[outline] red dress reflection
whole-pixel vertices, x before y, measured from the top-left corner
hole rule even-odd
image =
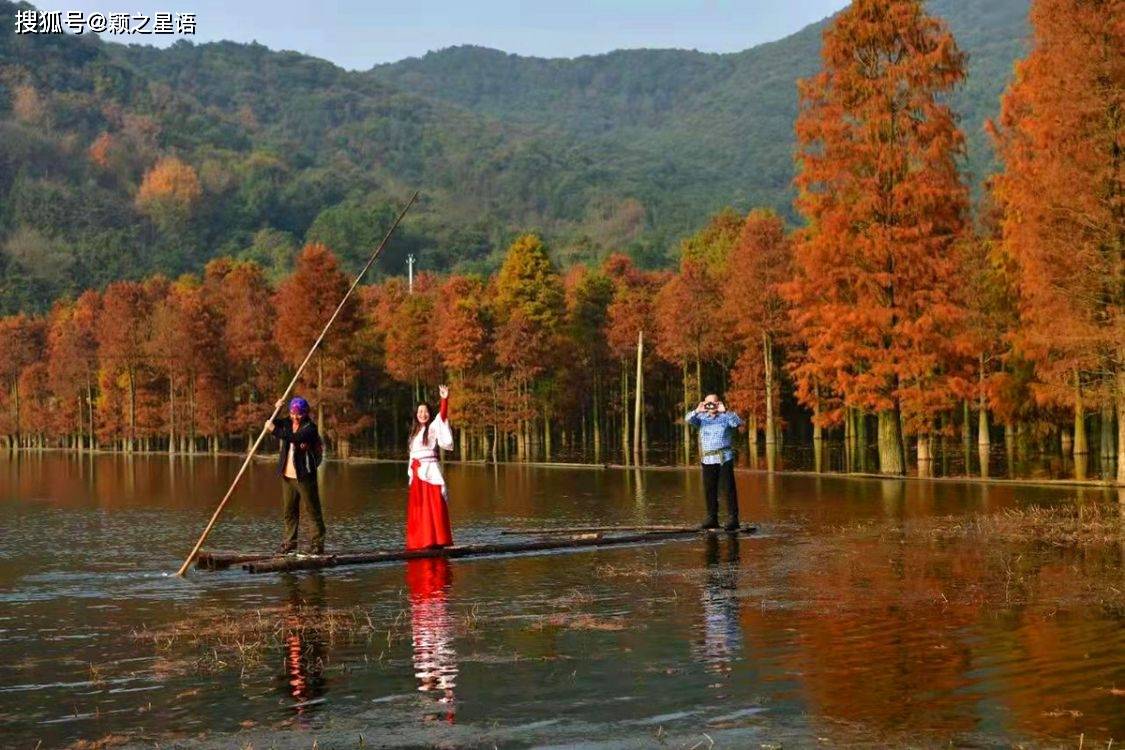
[[[453,649],[454,622],[447,608],[447,597],[452,578],[449,561],[443,558],[426,558],[407,561],[406,579],[410,596],[414,673],[419,681],[419,690],[423,692],[439,691],[438,703],[444,706],[444,720],[452,724],[455,718],[454,689],[457,672],[456,655]]]

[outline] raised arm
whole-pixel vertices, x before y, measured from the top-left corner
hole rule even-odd
[[[436,432],[436,437],[439,447],[443,450],[453,450],[453,438],[449,422],[448,412],[449,408],[448,403],[449,388],[443,384],[439,388],[439,393],[441,398],[438,417],[434,420],[433,426]]]

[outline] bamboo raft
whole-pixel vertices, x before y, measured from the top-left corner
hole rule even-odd
[[[745,524],[736,532],[728,532],[721,529],[711,530],[679,526],[598,526],[505,530],[501,534],[536,536],[534,540],[456,546],[418,550],[380,550],[332,553],[321,555],[278,555],[271,553],[244,553],[224,551],[200,551],[196,559],[196,567],[205,570],[223,570],[238,565],[245,571],[253,574],[323,569],[337,567],[395,562],[426,558],[444,558],[448,559],[521,554],[547,551],[605,547],[653,543],[713,534],[752,533],[757,531],[757,526]]]

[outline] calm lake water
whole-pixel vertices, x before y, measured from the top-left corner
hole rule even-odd
[[[1116,514],[1125,503],[1098,489],[738,474],[743,520],[760,524],[760,534],[595,551],[253,576],[235,570],[170,578],[238,467],[236,458],[89,458],[47,453],[0,462],[0,730],[5,748],[65,747],[83,740],[196,747],[501,746],[672,747],[825,746],[882,744],[1004,746],[1015,744],[1102,747],[1125,739],[1125,613],[1092,595],[1098,581],[1125,587],[1124,543],[1065,549],[911,537],[912,524],[939,517],[961,522],[1034,504],[1080,503]],[[502,528],[569,524],[699,522],[701,482],[696,470],[634,471],[450,464],[447,473],[457,542],[496,540]],[[331,548],[393,547],[402,543],[406,474],[401,464],[328,464],[322,481]],[[271,463],[254,466],[208,547],[253,550],[273,547],[280,537],[279,494]]]

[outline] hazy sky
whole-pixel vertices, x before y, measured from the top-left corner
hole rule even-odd
[[[476,44],[519,54],[553,57],[600,53],[620,48],[673,47],[718,52],[736,51],[785,36],[846,6],[845,0],[610,0],[406,0],[402,2],[347,0],[323,3],[292,0],[117,0],[100,0],[32,1],[39,9],[109,13],[195,12],[197,23],[195,43],[225,39],[243,42],[257,41],[273,49],[290,49],[321,57],[351,69],[361,69],[457,44]],[[181,37],[155,37],[150,35],[128,39],[166,45]],[[106,35],[117,42],[124,37]]]

